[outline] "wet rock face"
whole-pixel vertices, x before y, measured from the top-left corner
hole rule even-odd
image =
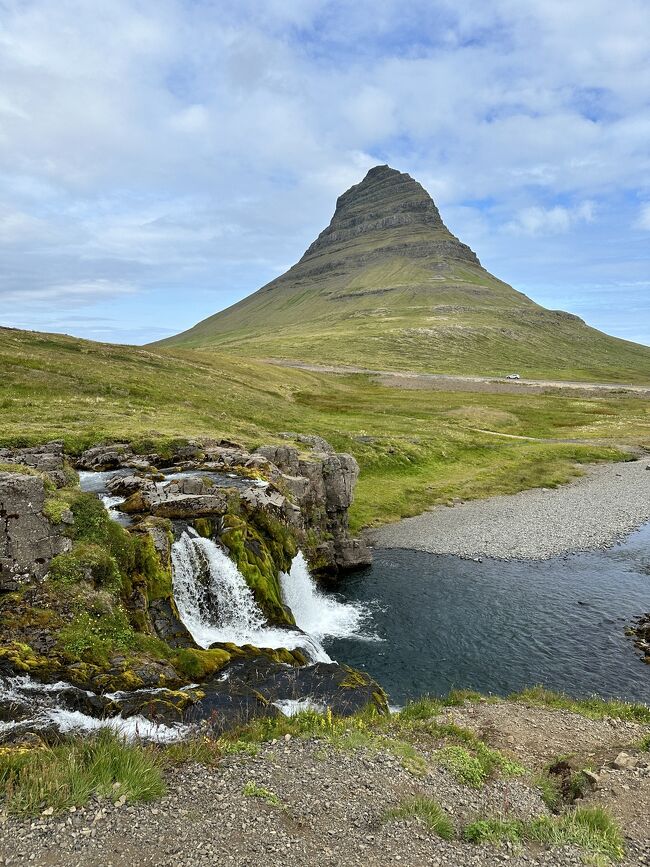
[[[261,656],[231,664],[225,671],[228,675],[227,679],[201,684],[204,695],[188,707],[183,718],[187,722],[209,721],[215,731],[223,731],[245,723],[254,718],[280,715],[282,703],[308,699],[315,707],[328,708],[337,716],[349,716],[371,705],[379,712],[388,712],[386,697],[380,686],[367,674],[337,663],[317,663],[308,667],[293,667],[279,664]]]
[[[44,481],[39,477],[3,472],[0,476],[0,591],[11,591],[30,579],[40,579],[46,574],[51,558],[70,549],[72,543],[53,527],[43,513],[45,498]]]
[[[371,560],[371,552],[365,544],[358,540],[350,539],[348,533],[348,509],[352,503],[354,490],[359,474],[359,465],[352,455],[334,452],[330,445],[318,437],[295,437],[313,448],[309,456],[302,456],[297,448],[292,446],[262,446],[254,454],[263,456],[281,472],[279,483],[289,491],[296,506],[300,509],[301,523],[304,530],[316,529],[329,538],[320,547],[320,553],[336,569],[346,570],[369,564]]]

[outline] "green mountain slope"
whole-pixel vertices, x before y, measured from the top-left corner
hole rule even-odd
[[[189,348],[211,348],[242,355],[391,369],[499,375],[513,371],[535,377],[633,382],[650,382],[650,348],[604,335],[569,313],[547,310],[487,272],[472,251],[448,231],[427,191],[408,175],[380,165],[339,198],[333,220],[289,271],[233,306],[156,345]]]

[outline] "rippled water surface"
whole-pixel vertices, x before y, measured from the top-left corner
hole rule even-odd
[[[502,695],[536,683],[577,695],[595,694],[650,702],[650,666],[644,664],[624,632],[624,625],[650,608],[650,524],[611,550],[538,561],[501,562],[487,559],[479,563],[458,558],[405,550],[376,549],[373,566],[351,576],[342,587],[344,600],[375,604],[374,627],[383,643],[344,639],[325,643],[331,656],[372,673],[388,692],[394,704],[424,693],[443,694],[453,687],[465,687]]]

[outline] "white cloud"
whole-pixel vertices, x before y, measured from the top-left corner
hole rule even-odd
[[[435,0],[359,0],[354,5],[340,0],[245,0],[231,4],[160,0],[3,0],[0,36],[0,166],[0,242],[3,246],[2,287],[27,301],[29,287],[55,286],[71,306],[75,294],[63,291],[91,277],[108,285],[173,286],[219,293],[218,304],[230,293],[254,289],[286,262],[294,261],[330,217],[336,197],[375,163],[388,162],[422,180],[445,212],[452,213],[491,253],[502,225],[524,237],[567,239],[575,256],[574,232],[594,219],[617,211],[623,223],[647,227],[633,204],[648,199],[650,112],[649,4],[644,0],[619,0],[613,17],[610,0],[492,0]]]
[[[131,284],[102,279],[94,279],[65,284],[52,284],[39,287],[27,287],[19,289],[6,291],[0,290],[0,306],[17,304],[32,305],[40,305],[47,302],[55,302],[60,305],[69,306],[83,306],[92,305],[100,301],[134,293],[138,290]]]
[[[561,233],[566,233],[577,224],[584,222],[590,223],[594,221],[595,203],[587,200],[572,208],[557,206],[546,208],[538,206],[527,207],[519,211],[514,220],[506,224],[506,230],[517,234],[539,235]]]

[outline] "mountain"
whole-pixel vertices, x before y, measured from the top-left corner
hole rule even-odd
[[[502,375],[514,371],[523,375],[589,380],[650,381],[650,348],[614,338],[587,326],[578,316],[545,309],[485,270],[474,252],[447,229],[433,200],[422,186],[408,175],[384,165],[372,168],[363,180],[339,197],[333,219],[292,268],[240,302],[208,318],[187,331],[155,344],[162,347],[209,348],[250,356],[377,368],[472,374]]]

